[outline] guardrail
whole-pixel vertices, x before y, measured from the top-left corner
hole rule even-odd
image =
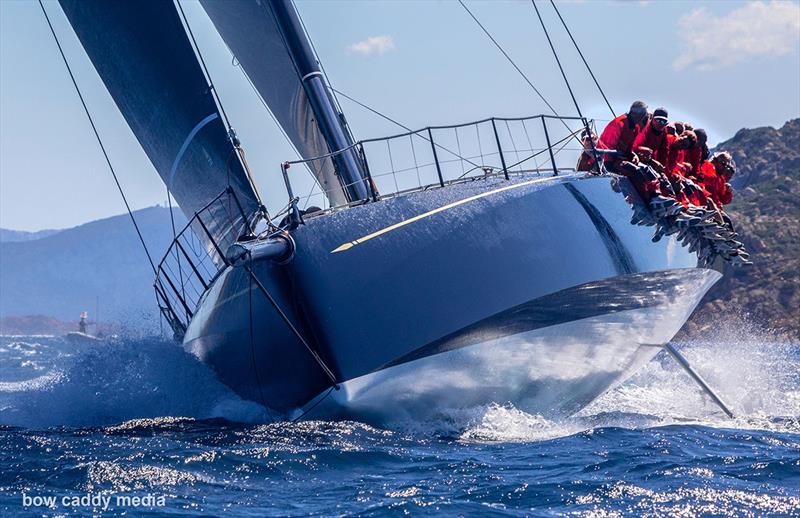
[[[228,263],[224,252],[243,233],[250,229],[243,226],[248,225],[252,218],[245,214],[233,189],[229,187],[218,195],[192,217],[189,221],[177,234],[158,265],[154,287],[159,310],[171,327],[176,338],[181,338],[185,332],[202,296]],[[209,229],[212,213],[217,223],[221,212],[235,215],[230,220],[244,222],[241,228],[232,227],[222,239],[214,237]]]
[[[313,181],[311,189],[307,194],[298,193],[293,181],[294,171],[303,171],[302,167],[290,170],[291,166],[302,165],[309,171],[331,167],[332,159],[338,155],[353,150],[360,160],[366,176],[367,188],[374,200],[414,191],[444,186],[448,184],[493,176],[501,176],[508,180],[512,175],[536,173],[541,174],[556,174],[560,171],[574,170],[578,155],[583,149],[577,135],[587,126],[594,127],[594,121],[576,117],[561,117],[545,115],[510,118],[493,117],[462,124],[442,126],[431,126],[386,137],[362,140],[347,148],[315,158],[291,161],[282,164],[282,173],[290,201],[299,210],[314,206],[324,209],[335,209],[349,205],[330,205],[326,191],[318,181]]]

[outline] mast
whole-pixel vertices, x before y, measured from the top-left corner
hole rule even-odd
[[[325,83],[324,75],[314,53],[310,42],[302,27],[299,17],[291,0],[271,0],[270,4],[287,50],[293,61],[316,118],[317,124],[326,142],[331,153],[346,149],[332,158],[349,202],[365,201],[369,199],[364,173],[353,149],[349,149],[354,143],[343,122],[343,115],[339,112]]]

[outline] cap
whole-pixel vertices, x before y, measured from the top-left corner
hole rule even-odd
[[[668,119],[668,113],[666,109],[662,107],[658,107],[653,113],[653,118],[656,119],[661,119],[666,122]]]

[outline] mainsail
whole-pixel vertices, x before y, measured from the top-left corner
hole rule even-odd
[[[201,0],[201,4],[216,28],[295,147],[304,159],[318,157],[338,150],[330,149],[317,123],[311,102],[305,90],[297,67],[288,51],[277,21],[274,7],[269,0]],[[336,175],[334,165],[330,159],[312,161],[307,163],[326,195],[331,205],[341,205],[348,201],[344,189]]]
[[[219,244],[231,243],[246,229],[247,221],[259,208],[259,200],[230,140],[205,77],[173,3],[162,0],[114,1],[96,0],[59,0],[62,8],[99,75],[139,142],[184,213],[189,219],[230,186],[243,211],[227,195],[207,208],[202,219],[211,237]],[[200,238],[209,243],[205,229],[195,229]]]

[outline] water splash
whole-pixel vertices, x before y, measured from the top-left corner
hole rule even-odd
[[[642,428],[675,424],[695,424],[720,428],[760,430],[794,433],[800,433],[800,348],[795,344],[770,341],[771,335],[758,333],[751,327],[745,325],[722,330],[707,341],[678,344],[679,348],[693,366],[733,410],[735,418],[729,420],[668,354],[662,353],[623,384],[606,393],[576,415],[562,420],[553,421],[523,412],[510,405],[493,404],[473,410],[460,437],[464,441],[497,442],[521,442],[545,440],[602,427]]]
[[[155,339],[115,340],[88,345],[74,345],[60,338],[40,338],[35,339],[3,338],[3,352],[0,356],[0,369],[4,373],[0,382],[0,425],[39,428],[53,426],[85,427],[114,424],[133,419],[178,416],[202,419],[219,417],[239,422],[262,422],[268,420],[268,412],[260,405],[242,400],[217,380],[211,370],[174,344]]]

